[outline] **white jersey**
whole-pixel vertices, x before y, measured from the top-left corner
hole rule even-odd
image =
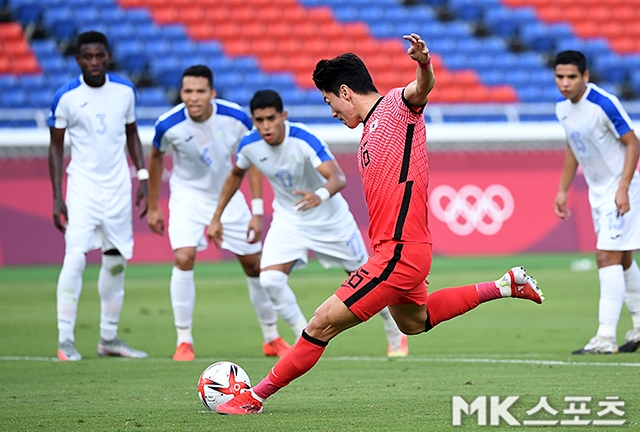
[[[54,97],[48,123],[51,127],[68,130],[71,146],[71,160],[66,171],[71,182],[90,182],[102,188],[131,188],[130,173],[125,151],[126,139],[126,125],[135,122],[135,91],[132,83],[113,74],[107,74],[105,84],[100,87],[92,87],[86,84],[81,76],[69,81],[58,90]]]
[[[235,165],[246,171],[251,165],[255,165],[269,181],[274,192],[274,216],[286,220],[291,223],[309,226],[324,227],[342,223],[353,218],[346,202],[340,193],[335,194],[318,206],[305,211],[297,211],[293,205],[303,197],[293,193],[296,189],[312,192],[326,184],[326,179],[317,171],[317,167],[326,161],[335,159],[322,139],[316,136],[301,123],[292,123],[285,121],[285,139],[280,145],[272,146],[264,141],[256,129],[244,136],[239,145]]]
[[[164,153],[171,147],[174,151],[173,170],[170,180],[171,192],[175,193],[177,189],[187,192],[200,192],[217,202],[224,182],[232,167],[232,152],[245,133],[252,128],[251,118],[239,105],[223,100],[217,99],[212,101],[213,113],[210,118],[203,122],[195,122],[190,117],[184,103],[178,105],[160,117],[155,125],[154,147]]]
[[[561,99],[556,104],[556,116],[564,128],[570,148],[583,170],[589,189],[589,200],[592,207],[598,207],[606,202],[613,201],[621,179],[625,160],[626,148],[619,140],[621,136],[633,130],[632,122],[617,98],[592,83],[588,83],[586,92],[577,103],[573,103],[568,99]],[[629,195],[631,199],[637,193],[640,188],[640,175],[636,169],[630,186]]]

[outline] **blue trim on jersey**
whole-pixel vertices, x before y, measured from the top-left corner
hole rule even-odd
[[[244,135],[240,142],[239,141],[237,152],[235,153],[239,154],[241,149],[245,146],[259,141],[263,139],[262,138],[257,129],[251,131]]]
[[[129,87],[133,90],[135,99],[136,103],[137,101],[137,92],[135,87],[132,82],[131,82],[127,79],[114,74],[108,73],[108,77],[110,82],[118,83],[121,84],[125,85]]]
[[[76,77],[65,84],[58,89],[54,96],[52,103],[51,111],[50,115],[48,119],[48,125],[51,127],[55,127],[55,112],[61,98],[64,94],[74,89],[79,87],[82,83],[79,77]]]
[[[155,135],[153,139],[153,145],[156,149],[160,150],[162,138],[165,133],[171,128],[176,125],[186,120],[185,109],[183,108],[155,124]]]
[[[216,114],[221,115],[228,116],[236,119],[243,123],[248,130],[252,130],[252,121],[248,114],[242,110],[231,107],[220,103],[216,103],[217,109]]]
[[[319,139],[314,135],[308,131],[299,127],[291,125],[290,128],[289,136],[300,139],[300,140],[304,141],[312,147],[321,161],[324,162],[331,160],[333,160],[327,152],[325,147]]]
[[[587,96],[587,100],[601,107],[606,114],[615,126],[617,133],[621,136],[625,134],[631,130],[630,126],[623,117],[618,109],[610,99],[591,87],[591,90]]]

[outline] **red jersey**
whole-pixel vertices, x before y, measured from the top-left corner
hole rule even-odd
[[[431,243],[431,235],[428,226],[427,192],[428,180],[428,162],[426,146],[426,130],[423,109],[416,110],[408,105],[403,96],[403,88],[396,88],[391,90],[374,105],[364,122],[364,128],[358,153],[358,162],[370,219],[369,234],[372,248],[385,240]]]

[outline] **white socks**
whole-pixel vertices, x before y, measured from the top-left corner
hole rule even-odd
[[[635,260],[632,260],[632,263],[630,267],[624,271],[624,278],[626,287],[625,296],[625,301],[632,318],[634,328],[640,328],[640,270]]]
[[[288,285],[288,275],[283,272],[275,270],[268,270],[260,272],[260,283],[268,294],[279,317],[283,319],[291,328],[297,339],[301,334],[307,324],[307,322],[299,307],[294,293]]]
[[[383,319],[387,340],[389,345],[394,352],[400,349],[401,341],[402,334],[398,328],[396,323],[392,317],[387,306],[378,313]]]
[[[613,265],[598,269],[600,284],[599,321],[598,335],[606,337],[616,337],[617,326],[621,311],[625,295],[625,279],[622,265]]]
[[[247,277],[247,281],[250,299],[255,310],[262,330],[264,342],[269,342],[280,337],[277,326],[277,321],[278,317],[272,302],[267,292],[260,283],[260,277]]]
[[[174,317],[174,321],[177,332],[177,346],[184,342],[193,344],[192,329],[193,314],[196,294],[193,270],[185,271],[173,266],[170,284],[170,292]]]
[[[82,274],[86,264],[86,260],[85,253],[69,253],[65,254],[62,268],[59,277],[57,288],[57,315],[59,335],[59,343],[68,340],[74,341],[74,330],[76,321],[78,301],[82,288]]]
[[[101,306],[100,329],[100,337],[104,340],[111,340],[116,339],[119,320],[124,298],[124,278],[126,266],[126,260],[120,255],[106,255],[102,254],[102,265],[99,273],[98,284],[98,291],[100,296]]]

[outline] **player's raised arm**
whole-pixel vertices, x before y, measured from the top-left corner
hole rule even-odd
[[[404,96],[408,103],[415,107],[421,107],[426,104],[428,95],[435,85],[435,77],[428,48],[425,43],[418,34],[414,33],[402,37],[412,45],[407,50],[408,55],[417,62],[416,76],[416,80],[408,84],[404,90]]]
[[[247,170],[248,174],[249,185],[252,197],[251,201],[252,213],[252,217],[249,223],[247,233],[247,241],[250,243],[256,243],[262,238],[263,226],[263,220],[264,206],[262,196],[262,173],[253,165]]]
[[[66,129],[61,129],[50,126],[50,140],[48,160],[50,177],[52,183],[54,204],[53,205],[53,217],[55,226],[63,233],[66,231],[66,224],[68,217],[66,205],[63,199],[62,186],[64,147],[64,138]]]
[[[164,152],[159,151],[154,145],[150,158],[148,187],[149,188],[147,222],[151,230],[157,234],[164,235],[165,231],[165,223],[162,211],[159,207],[159,197],[161,188],[162,174],[164,167]]]
[[[300,212],[317,206],[344,188],[346,184],[346,177],[341,168],[335,160],[328,160],[319,165],[317,170],[327,181],[323,186],[314,191],[304,191],[297,189],[293,193],[297,195],[302,195],[301,199],[293,204]]]
[[[234,166],[226,179],[221,192],[216,210],[206,232],[207,237],[210,242],[214,242],[217,247],[221,247],[222,237],[222,225],[220,221],[222,213],[235,193],[236,193],[239,188],[246,171]]]
[[[148,207],[148,197],[149,193],[148,188],[148,182],[149,174],[145,167],[143,152],[142,147],[138,133],[136,121],[126,125],[127,147],[131,158],[137,170],[138,174],[139,183],[136,194],[136,207],[140,207],[140,203],[144,200],[144,205],[139,215],[140,219],[147,213]]]

